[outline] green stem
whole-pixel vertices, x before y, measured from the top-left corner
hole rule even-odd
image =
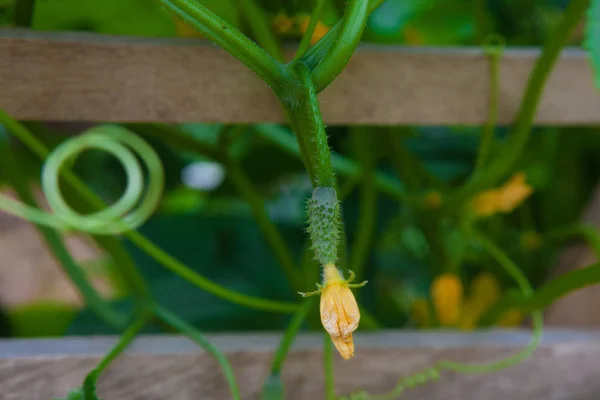
[[[499,75],[500,69],[500,60],[502,56],[503,48],[494,44],[485,47],[489,57],[490,84],[489,103],[489,115],[482,132],[476,162],[474,173],[478,173],[485,165],[490,155],[494,137],[494,132],[498,117],[499,103],[499,93],[500,79]]]
[[[240,61],[259,76],[263,80],[277,93],[290,78],[285,66],[272,57],[233,26],[194,0],[159,0],[167,9],[192,25],[203,34]]]
[[[241,398],[240,392],[231,365],[225,355],[221,352],[213,345],[196,329],[169,311],[159,306],[158,306],[155,311],[156,316],[165,323],[185,335],[214,357],[220,366],[224,374],[228,384],[233,400],[240,400]]]
[[[325,382],[326,400],[335,400],[335,379],[334,375],[333,354],[333,344],[331,339],[328,334],[323,334],[324,346],[323,345],[324,368]]]
[[[358,160],[364,169],[363,179],[360,188],[359,214],[355,239],[351,247],[351,252],[349,266],[349,270],[354,271],[359,282],[364,280],[364,271],[371,247],[375,231],[375,227],[377,215],[377,193],[374,182],[374,175],[376,164],[376,148],[373,144],[372,135],[363,128],[351,128],[351,135]]]
[[[33,16],[35,9],[35,0],[16,0],[14,6],[14,18],[15,26],[19,27],[30,28],[32,25],[33,20]]]
[[[240,305],[275,312],[295,312],[299,306],[295,304],[275,301],[248,296],[228,289],[211,281],[180,262],[158,247],[143,235],[136,231],[129,231],[124,235],[144,252],[168,269],[181,276],[202,289],[216,296]],[[0,110],[0,123],[4,124],[8,129],[12,133],[31,149],[43,160],[50,153],[43,143],[16,121]],[[71,171],[65,168],[60,171],[66,183],[82,196],[84,200],[98,208],[105,206],[103,202]],[[150,293],[145,282],[137,269],[133,268],[126,275],[135,277],[139,284],[139,288]]]
[[[110,364],[115,359],[120,355],[135,338],[137,335],[143,328],[149,320],[152,314],[144,313],[137,317],[134,321],[127,329],[119,339],[116,345],[112,348],[110,352],[103,357],[94,370],[97,379],[103,372]]]
[[[331,155],[327,136],[322,118],[316,90],[310,72],[306,66],[302,64],[296,64],[294,70],[298,74],[302,84],[302,99],[297,108],[289,109],[288,113],[295,122],[297,129],[296,135],[302,138],[308,154],[307,158],[312,161],[315,172],[313,187],[336,187],[335,177],[331,160]]]
[[[225,300],[247,307],[273,312],[292,313],[298,309],[298,305],[293,303],[275,301],[247,295],[231,290],[216,283],[199,274],[158,247],[143,235],[136,231],[131,231],[126,234],[127,238],[145,253],[174,273],[207,292]]]
[[[325,5],[325,0],[316,0],[316,4],[314,9],[309,23],[303,37],[299,47],[295,55],[294,59],[296,60],[303,56],[310,46],[312,37]]]
[[[331,28],[323,38],[308,50],[300,60],[309,67],[313,71],[330,51],[336,40],[344,22],[342,19],[335,26]],[[367,14],[369,15],[379,7],[385,0],[371,0],[368,5]]]
[[[584,16],[590,0],[573,0],[569,4],[558,27],[552,34],[543,48],[541,56],[537,60],[531,73],[512,133],[506,144],[503,152],[496,157],[480,173],[475,175],[451,196],[447,200],[443,206],[444,213],[453,213],[466,201],[478,192],[493,184],[504,177],[514,166],[519,159],[528,141],[536,112],[543,90],[551,71],[563,48],[568,42],[573,31]]]
[[[290,110],[286,109],[286,114],[292,129],[293,134],[295,137],[295,143],[299,157],[304,164],[308,176],[312,184],[314,185],[316,181],[316,167],[313,160],[313,154],[309,150],[309,145],[308,140],[302,132],[296,116],[292,114]]]
[[[531,298],[508,292],[504,297],[482,316],[479,325],[485,327],[492,326],[508,309],[518,309],[524,312],[528,312],[536,310],[542,310],[566,295],[574,291],[600,282],[600,264],[597,263],[585,268],[576,270],[563,274],[541,286]],[[561,241],[570,239],[574,237],[582,237],[594,251],[596,257],[600,257],[600,235],[595,227],[579,223],[554,230],[544,235],[546,240],[553,241]]]
[[[284,57],[279,40],[270,27],[269,22],[262,8],[257,4],[255,0],[238,0],[236,3],[250,28],[250,29],[258,44],[269,54],[280,62],[284,63]]]
[[[280,375],[283,364],[303,323],[309,311],[314,304],[315,297],[309,297],[305,299],[303,304],[294,315],[286,330],[277,350],[276,351],[271,367],[271,375]]]
[[[369,0],[349,0],[336,37],[327,54],[311,73],[317,94],[325,89],[339,74],[345,67],[360,42],[361,36],[367,21]]]
[[[75,262],[66,248],[62,239],[59,233],[52,229],[41,225],[34,225],[43,238],[53,255],[60,264],[63,270],[69,277],[75,285],[87,305],[100,319],[104,321],[113,328],[119,330],[126,325],[127,321],[126,317],[111,309],[109,305],[98,293],[93,286],[89,283],[79,265]],[[22,202],[36,208],[39,207],[29,186],[23,177],[18,176],[18,172],[23,170],[14,157],[13,153],[7,148],[1,151],[5,175],[13,187]]]
[[[532,297],[527,297],[514,293],[508,293],[489,310],[482,317],[478,324],[480,327],[488,327],[492,326],[503,316],[506,311],[513,309],[517,309],[525,313],[543,310],[561,298],[580,289],[600,283],[600,262],[587,267],[571,271],[561,275],[539,287]]]
[[[226,163],[227,172],[230,179],[243,199],[248,203],[252,211],[254,218],[261,229],[279,264],[283,270],[294,290],[300,290],[300,285],[298,273],[295,264],[294,259],[285,241],[277,228],[269,218],[265,210],[265,205],[263,200],[251,183],[248,177],[236,162],[230,159]]]
[[[597,257],[600,258],[600,234],[596,227],[583,223],[577,223],[575,224],[553,230],[544,235],[545,239],[551,241],[563,241],[568,240],[574,237],[582,237],[592,249]]]
[[[283,127],[271,124],[258,124],[252,127],[261,136],[289,154],[302,159],[300,150],[297,142],[293,134]],[[399,181],[387,175],[377,171],[374,176],[374,182],[379,191],[393,198],[403,202],[407,200],[407,194],[405,189]],[[357,180],[361,178],[364,173],[363,168],[356,162],[339,154],[333,153],[331,156],[332,165],[335,172],[344,177]]]

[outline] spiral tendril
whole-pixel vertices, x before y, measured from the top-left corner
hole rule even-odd
[[[48,157],[43,165],[41,177],[42,190],[51,211],[50,213],[29,206],[4,196],[0,196],[0,209],[30,222],[51,227],[63,231],[75,230],[98,235],[111,235],[120,234],[137,228],[145,222],[155,210],[161,198],[164,186],[164,171],[158,155],[150,145],[139,137],[121,126],[105,124],[93,127],[80,135],[69,139],[59,145]],[[68,205],[61,192],[59,182],[60,173],[65,164],[79,156],[84,151],[90,149],[102,150],[114,156],[123,166],[127,179],[127,186],[122,195],[115,203],[102,210],[84,215],[77,212]],[[148,183],[144,188],[144,174],[137,154],[147,169]]]

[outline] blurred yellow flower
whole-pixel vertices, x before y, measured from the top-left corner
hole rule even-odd
[[[358,327],[360,319],[360,312],[355,297],[350,289],[364,286],[366,282],[359,284],[349,284],[354,278],[353,272],[348,280],[344,279],[341,273],[334,264],[328,264],[324,266],[323,275],[323,284],[318,286],[319,290],[315,292],[305,293],[300,293],[303,297],[321,294],[320,305],[320,313],[321,321],[323,326],[330,336],[334,345],[342,357],[347,360],[354,356],[354,352],[353,333]]]
[[[272,24],[273,28],[277,34],[284,34],[290,32],[293,28],[294,24],[294,20],[284,13],[282,12],[273,19]]]
[[[310,43],[314,45],[324,36],[326,35],[329,30],[329,27],[319,20],[316,25],[312,35]],[[311,17],[308,15],[302,15],[298,17],[298,23],[300,30],[303,34],[307,31],[310,21]]]
[[[509,212],[513,210],[518,206],[533,193],[532,187],[526,183],[526,177],[523,172],[519,172],[508,181],[502,187],[485,191],[476,196],[471,203],[471,207],[473,211],[477,216],[484,217],[501,212]]]
[[[463,295],[463,290],[462,283],[459,278],[455,275],[447,273],[437,277],[433,282],[431,289],[431,295],[438,320],[442,326],[451,326],[457,323],[461,310]]]
[[[463,288],[460,279],[452,274],[444,274],[436,278],[432,284],[431,291],[434,313],[441,325],[447,327],[454,327],[466,331],[474,329],[478,321],[500,298],[502,293],[500,284],[494,275],[488,272],[482,272],[476,276],[470,286],[470,295],[463,300]],[[416,299],[411,306],[411,316],[418,326],[426,327],[430,325],[431,315],[427,300],[423,299]],[[507,311],[497,323],[497,326],[508,327],[518,325],[523,321],[524,315],[518,310],[512,309]]]

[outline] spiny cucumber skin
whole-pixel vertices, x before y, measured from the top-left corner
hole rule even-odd
[[[312,196],[308,201],[308,220],[309,224],[308,229],[312,243],[312,248],[315,254],[315,258],[323,265],[331,264],[335,264],[337,259],[337,252],[339,241],[339,229],[340,207],[335,189],[331,187],[318,187],[313,190]]]

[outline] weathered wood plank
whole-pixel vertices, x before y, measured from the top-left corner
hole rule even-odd
[[[508,399],[531,400],[595,400],[600,392],[600,382],[597,377],[600,366],[600,332],[554,331],[546,332],[542,348],[529,360],[518,366],[493,374],[468,376],[445,373],[439,382],[408,391],[402,398],[409,400],[503,400]],[[400,377],[423,370],[442,358],[450,358],[468,362],[486,362],[499,357],[504,357],[524,346],[529,339],[529,333],[524,331],[492,331],[465,335],[446,333],[389,332],[357,335],[357,351],[354,360],[344,361],[336,355],[336,385],[339,393],[347,393],[361,388],[377,392],[389,390]],[[228,399],[229,395],[223,378],[215,362],[205,353],[182,337],[140,337],[123,357],[117,360],[102,379],[99,391],[106,400]],[[69,388],[79,384],[96,361],[115,341],[112,337],[47,340],[0,341],[0,400],[45,400],[65,394]],[[257,399],[279,337],[271,334],[210,336],[210,340],[227,354],[233,365],[245,399]],[[283,370],[287,389],[286,399],[323,399],[321,336],[301,335]]]
[[[90,121],[149,121],[250,123],[259,122],[280,122],[284,120],[278,103],[268,88],[246,68],[222,50],[198,40],[122,38],[101,35],[0,30],[0,107],[20,119]],[[489,83],[488,60],[479,49],[447,49],[362,46],[336,82],[321,95],[324,117],[328,124],[480,124],[486,119]],[[564,52],[552,74],[535,121],[540,125],[573,124],[596,124],[600,122],[600,95],[594,88],[591,70],[583,50],[569,50]],[[511,49],[506,52],[501,64],[500,121],[507,124],[513,120],[532,65],[539,52],[535,49]]]

